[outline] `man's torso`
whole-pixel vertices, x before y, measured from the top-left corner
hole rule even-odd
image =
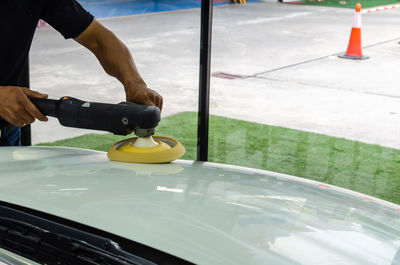
[[[40,15],[40,11],[42,7],[43,1],[39,0],[32,1],[28,0],[0,0],[0,34],[1,38],[0,45],[0,85],[17,85],[19,73],[24,65],[27,58],[32,40]]]
[[[23,67],[27,59],[35,30],[39,19],[43,19],[56,29],[66,38],[74,38],[84,31],[93,20],[93,16],[83,9],[81,5],[74,0],[0,0],[0,86],[4,86],[9,85],[14,86],[18,86],[18,78]]]

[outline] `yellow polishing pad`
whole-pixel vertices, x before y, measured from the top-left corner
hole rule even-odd
[[[123,162],[140,163],[165,163],[170,162],[181,157],[185,152],[183,145],[179,143],[179,142],[172,138],[160,136],[153,136],[154,141],[158,144],[156,146],[143,148],[133,146],[133,144],[137,139],[137,137],[129,138],[118,142],[112,145],[109,150],[107,155],[110,160],[115,161]]]

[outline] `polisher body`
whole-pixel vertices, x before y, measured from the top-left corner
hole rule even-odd
[[[129,102],[122,102],[118,104],[101,103],[84,101],[71,97],[63,97],[58,100],[31,98],[32,103],[45,115],[57,118],[62,126],[69,127],[107,131],[117,135],[127,135],[133,132],[140,137],[146,137],[154,134],[154,130],[160,120],[160,110],[154,106],[150,106]]]

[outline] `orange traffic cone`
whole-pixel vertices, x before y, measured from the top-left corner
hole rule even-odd
[[[360,14],[361,8],[361,4],[357,2],[355,9],[355,14],[353,20],[353,24],[350,36],[350,38],[347,50],[344,54],[340,54],[339,56],[340,58],[355,59],[368,59],[369,57],[362,54],[361,41],[361,12]]]

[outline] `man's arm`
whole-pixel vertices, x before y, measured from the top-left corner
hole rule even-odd
[[[111,31],[107,29],[94,19],[93,21],[75,40],[93,52],[101,64],[106,73],[118,79],[123,84],[126,94],[126,100],[129,101],[147,105],[154,105],[162,109],[162,97],[156,92],[148,88],[146,84],[143,80],[138,71],[129,50]]]

